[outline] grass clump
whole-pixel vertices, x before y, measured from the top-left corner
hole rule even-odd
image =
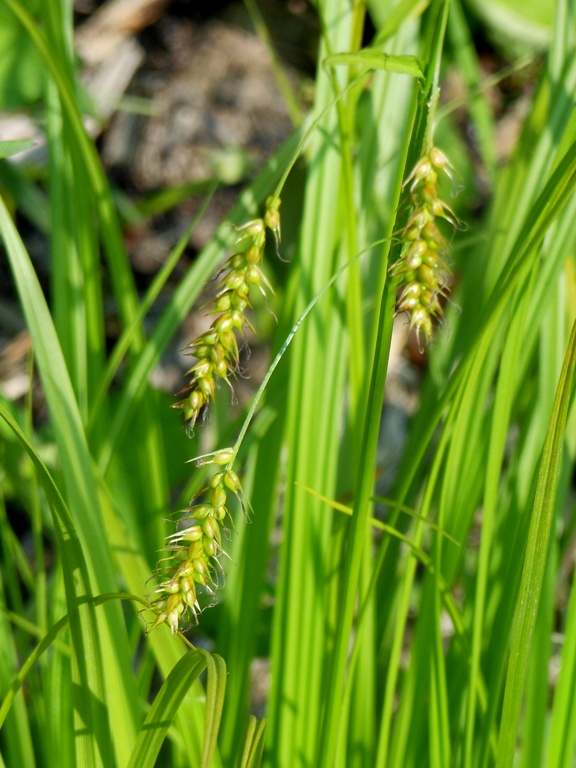
[[[364,768],[513,768],[569,768],[576,738],[576,594],[571,579],[576,518],[572,500],[576,445],[574,434],[576,148],[572,113],[576,91],[572,5],[559,0],[544,50],[530,56],[538,79],[522,82],[525,60],[506,61],[493,49],[491,63],[511,83],[528,115],[517,120],[517,147],[504,154],[491,96],[499,76],[484,79],[469,20],[457,1],[390,5],[320,0],[318,62],[309,114],[243,193],[214,236],[177,280],[169,279],[191,231],[175,247],[147,292],[138,289],[124,243],[117,204],[95,146],[83,126],[77,63],[69,48],[72,15],[58,4],[3,0],[3,34],[25,35],[45,70],[38,109],[46,126],[47,166],[30,174],[16,164],[0,163],[0,230],[22,317],[34,351],[26,375],[40,381],[44,406],[0,395],[2,478],[0,498],[0,727],[0,754],[6,766],[67,765]],[[271,282],[277,293],[277,320],[269,334],[272,361],[252,402],[234,411],[218,387],[246,374],[240,357],[247,330],[258,325],[260,293],[268,304]],[[192,362],[177,402],[152,384],[154,371],[214,273],[211,327],[186,346]],[[50,263],[49,287],[22,237],[39,227]],[[262,267],[266,245],[279,246],[281,197],[283,256],[269,282]],[[461,176],[466,193],[447,204],[443,190]],[[458,73],[467,94],[455,105],[448,87]],[[172,508],[181,519],[167,534],[164,521]],[[396,341],[403,329],[424,354]],[[111,305],[119,336],[105,335]],[[191,478],[185,462],[200,452]],[[183,414],[180,429],[171,406]]]

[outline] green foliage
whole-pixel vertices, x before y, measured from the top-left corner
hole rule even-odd
[[[4,109],[32,105],[39,100],[46,85],[45,75],[39,55],[33,42],[11,12],[5,7],[0,7],[0,47],[3,52],[0,68],[0,107]],[[37,0],[33,0],[27,5],[30,12],[37,12],[40,4]]]
[[[550,38],[515,149],[503,159],[468,19],[458,2],[349,3],[336,0],[318,2],[321,31],[313,109],[241,196],[232,212],[174,289],[167,286],[196,219],[143,296],[137,292],[114,199],[94,145],[83,128],[68,4],[0,0],[8,54],[20,39],[22,58],[0,71],[0,91],[6,104],[39,101],[49,154],[45,186],[6,161],[0,169],[10,197],[0,201],[1,239],[34,351],[28,374],[39,376],[48,418],[36,423],[29,400],[17,405],[0,396],[0,639],[0,752],[3,765],[58,765],[394,768],[570,767],[576,739],[576,599],[571,578],[576,516],[572,500],[575,453],[573,396],[575,363],[576,69],[571,3],[558,1]],[[195,430],[190,439],[150,377],[204,288],[219,270],[221,282],[210,308],[230,326],[208,344],[190,341],[192,382],[178,405]],[[403,441],[381,429],[393,333],[407,322],[432,340],[408,436]],[[214,382],[241,372],[237,332],[252,324],[261,334],[265,273],[275,287],[272,362],[253,403],[234,411]],[[13,216],[15,209],[47,232],[51,282],[45,291]],[[461,105],[478,144],[471,153],[440,94],[450,68],[457,68],[468,91]],[[217,181],[166,191],[139,214],[176,204],[187,194],[213,194]],[[266,720],[250,713],[257,658],[272,670],[265,687]],[[117,305],[121,329],[112,351],[107,348],[104,305]],[[392,448],[395,466],[384,495],[376,488],[383,450]],[[165,523],[177,507],[191,520],[185,532]],[[190,573],[213,568],[197,595]],[[203,611],[218,585],[212,555],[219,556],[218,604]],[[420,315],[415,320],[408,286],[416,283]],[[26,141],[0,146],[3,158],[24,147]],[[467,194],[442,203],[461,179]],[[209,400],[213,419],[206,433],[201,412]],[[375,35],[361,48],[368,12]],[[155,567],[167,540],[172,561]],[[213,381],[201,405],[189,398]],[[154,573],[163,579],[160,598],[149,581]],[[485,203],[481,211],[470,208],[481,188]],[[276,247],[291,263],[273,265]],[[413,244],[426,240],[426,262]],[[205,543],[184,548],[186,534]],[[164,573],[177,564],[178,583]],[[258,8],[248,3],[263,35]]]

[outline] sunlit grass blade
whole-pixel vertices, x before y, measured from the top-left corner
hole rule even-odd
[[[529,303],[530,293],[528,285],[524,291],[520,290],[518,300],[513,303],[509,315],[508,328],[501,359],[496,386],[489,433],[483,495],[483,521],[477,573],[472,630],[472,653],[468,691],[468,704],[466,730],[465,765],[472,765],[472,754],[477,702],[475,681],[479,675],[486,623],[484,615],[489,587],[489,578],[491,555],[493,551],[500,489],[500,470],[502,465],[512,410],[516,395],[516,380],[514,374],[521,356],[526,314]],[[485,737],[489,731],[484,730]]]
[[[94,146],[84,128],[78,105],[76,91],[69,78],[67,69],[58,58],[57,54],[51,47],[41,27],[37,24],[27,8],[17,0],[5,0],[6,4],[18,19],[27,32],[57,87],[64,114],[91,187],[94,202],[98,211],[102,234],[115,291],[123,319],[127,324],[135,313],[137,304],[133,278],[130,271],[107,181]],[[136,341],[141,344],[143,338],[139,337]]]
[[[390,279],[386,282],[382,296],[375,297],[378,308],[376,315],[376,340],[373,352],[373,361],[365,405],[360,412],[360,448],[357,458],[357,471],[353,514],[349,532],[348,547],[342,569],[341,602],[336,619],[333,656],[329,667],[325,709],[317,757],[318,765],[332,766],[335,756],[339,717],[337,705],[345,678],[349,639],[353,624],[353,617],[362,559],[365,555],[365,533],[373,481],[372,469],[375,465],[379,430],[379,418],[389,359],[397,281]],[[419,95],[420,107],[416,114],[415,125],[411,139],[411,157],[409,161],[413,164],[423,151],[425,137],[432,128],[433,110],[438,94],[439,67],[447,19],[448,3],[439,2],[434,4],[434,12],[431,16],[429,60],[425,63],[426,81]],[[387,758],[387,739],[380,739],[378,758],[381,762]],[[408,576],[404,584],[403,603],[407,605],[411,581]],[[384,730],[388,729],[390,723],[384,723]],[[415,544],[419,545],[421,540],[417,536]],[[399,627],[404,626],[401,619]]]
[[[570,594],[567,617],[564,630],[560,664],[561,673],[555,692],[550,725],[548,747],[545,760],[546,768],[570,768],[573,761],[574,747],[576,740],[576,589],[572,586]]]
[[[217,740],[225,694],[227,678],[227,671],[226,664],[221,656],[201,650],[195,651],[203,656],[206,662],[207,672],[206,695],[206,707],[204,737],[201,764],[201,768],[210,768],[217,746]]]
[[[486,96],[479,88],[480,74],[480,68],[477,55],[474,50],[469,27],[466,22],[460,0],[453,0],[449,19],[448,32],[453,46],[460,70],[471,93],[469,106],[470,112],[475,124],[482,159],[490,180],[493,180],[496,167],[496,149],[494,139],[494,122]]]
[[[515,614],[499,739],[497,761],[498,768],[509,768],[513,763],[517,737],[518,723],[524,690],[526,673],[531,646],[535,620],[549,548],[549,539],[556,499],[556,492],[561,465],[568,411],[571,402],[576,360],[576,323],[572,331],[558,387],[552,416],[543,452],[523,569],[517,610]]]
[[[457,546],[461,546],[451,535],[444,531],[431,521],[421,515],[406,505],[393,500],[380,497],[372,497],[371,501],[380,503],[402,512],[423,523],[434,530]],[[332,508],[349,516],[353,515],[353,509],[346,505],[331,499],[300,483],[295,483],[307,491],[313,496],[328,505]],[[368,521],[370,525],[397,536],[398,532],[393,527],[384,523],[380,520],[369,516]]]
[[[116,587],[111,556],[102,528],[96,483],[78,409],[51,317],[39,283],[27,253],[2,200],[0,200],[0,226],[23,309],[34,344],[36,357],[52,419],[66,486],[66,500],[81,540],[94,589],[101,593],[114,592]],[[110,687],[119,686],[109,701],[117,721],[124,721],[126,731],[118,747],[122,752],[135,730],[137,708],[134,688],[128,681],[129,667],[128,650],[120,613],[116,607],[106,606],[98,626],[104,646],[103,667],[109,667],[106,678]]]
[[[342,318],[333,304],[342,302],[342,291],[336,291],[329,305],[324,298],[315,308],[311,323],[305,324],[295,338],[289,358],[289,387],[287,396],[286,439],[291,448],[287,457],[283,536],[274,615],[272,662],[278,673],[272,678],[267,735],[271,761],[286,767],[299,760],[316,763],[322,710],[326,699],[321,687],[330,610],[325,576],[330,558],[330,519],[321,515],[318,503],[292,484],[297,480],[316,485],[330,494],[336,479],[337,455],[330,447],[337,444],[338,422],[346,355],[342,354],[345,337]],[[327,113],[308,147],[312,163],[307,173],[304,208],[300,229],[298,260],[292,271],[285,312],[295,318],[349,256],[340,245],[344,235],[340,221],[335,229],[334,213],[339,203],[339,188],[342,158],[332,139],[337,124],[334,113]],[[329,33],[331,50],[350,49],[354,12],[345,4],[331,0],[320,9]],[[320,114],[334,100],[333,85],[324,75],[318,75],[315,113]],[[320,61],[327,52],[327,46],[321,46]]]

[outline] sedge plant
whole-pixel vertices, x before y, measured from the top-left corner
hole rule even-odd
[[[574,438],[576,141],[573,104],[576,92],[574,4],[557,0],[545,43],[504,67],[520,76],[528,56],[536,75],[514,150],[501,157],[491,100],[461,0],[391,3],[320,0],[318,61],[312,111],[243,192],[230,215],[177,284],[168,280],[188,233],[144,296],[136,288],[112,192],[94,144],[85,133],[70,2],[0,1],[7,52],[25,51],[45,129],[48,162],[43,178],[1,161],[0,231],[23,322],[32,342],[26,375],[40,381],[47,418],[37,421],[30,396],[17,403],[0,396],[2,471],[0,490],[0,754],[4,765],[138,766],[488,767],[569,768],[575,743],[576,597],[572,587]],[[405,413],[406,436],[391,434],[381,416],[394,392],[389,353],[397,331],[410,333],[422,371],[414,413]],[[153,387],[150,376],[208,284],[210,328],[186,344],[192,362],[177,397]],[[244,351],[246,330],[261,336],[271,308],[271,363],[254,399],[240,408],[226,390],[251,369]],[[45,235],[50,259],[49,286],[26,247],[15,210]],[[446,82],[456,69],[461,75],[473,147],[459,135]],[[104,311],[113,299],[121,328],[114,351],[107,349]],[[265,706],[254,717],[249,702],[261,682]],[[386,446],[394,453],[393,473],[380,460]],[[144,321],[161,293],[153,325]],[[5,144],[4,157],[23,147]],[[391,478],[381,496],[380,475]]]

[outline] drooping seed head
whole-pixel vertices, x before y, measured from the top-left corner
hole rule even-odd
[[[239,253],[233,255],[229,260],[227,265],[228,269],[232,272],[242,269],[246,266],[246,255],[243,253]]]
[[[406,180],[405,184],[412,181],[410,191],[412,192],[423,179],[427,178],[432,171],[432,166],[428,158],[424,157],[419,160]]]
[[[212,304],[213,310],[212,308],[211,313],[219,313],[224,312],[230,309],[232,305],[232,298],[235,294],[228,290],[226,290],[216,297]]]
[[[213,326],[217,333],[218,333],[218,337],[221,343],[221,334],[231,330],[233,326],[232,312],[226,312],[221,315],[214,321]]]
[[[203,558],[196,558],[194,561],[194,568],[198,578],[202,578],[203,582],[210,578],[210,570],[208,565]]]

